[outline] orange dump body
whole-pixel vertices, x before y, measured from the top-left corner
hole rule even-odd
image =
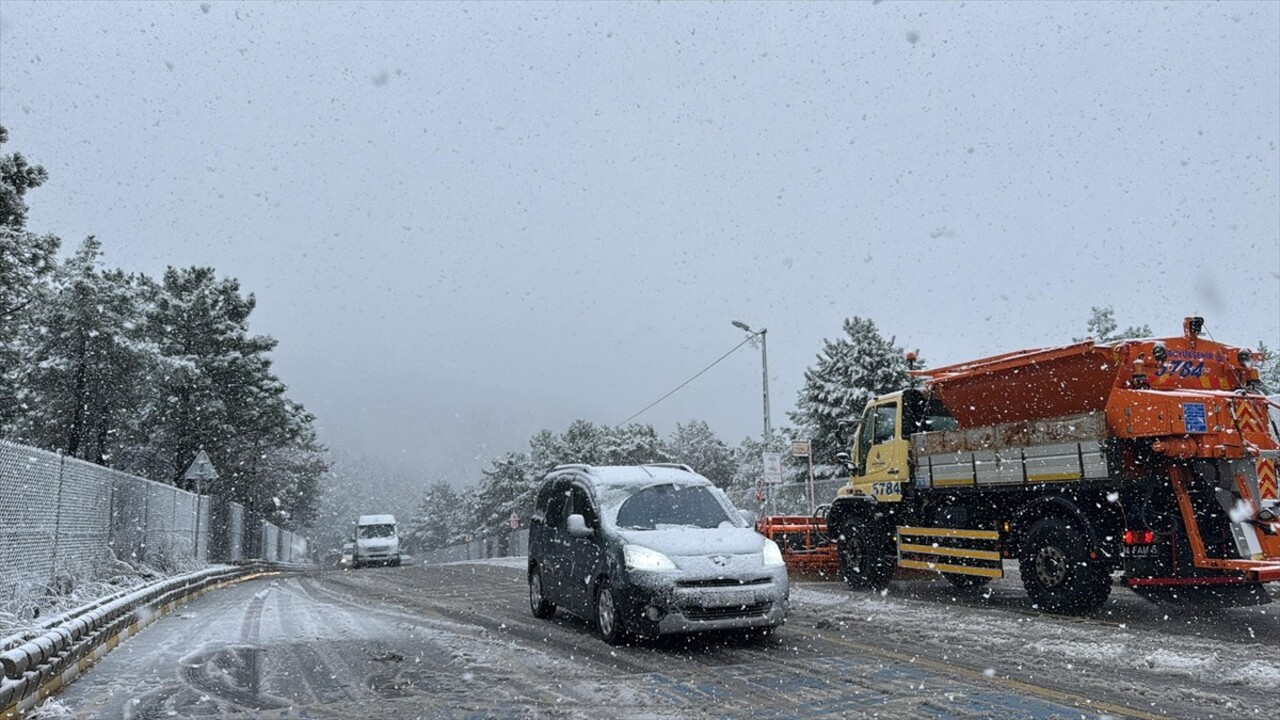
[[[1243,531],[1257,538],[1249,560],[1215,559],[1206,555],[1186,487],[1191,481],[1189,462],[1212,461],[1231,473],[1240,498],[1250,515],[1263,508],[1280,508],[1276,480],[1280,441],[1268,418],[1268,401],[1251,382],[1248,351],[1199,337],[1196,317],[1187,319],[1182,337],[1128,340],[1102,345],[1089,340],[1062,347],[1027,350],[914,373],[927,378],[927,392],[940,399],[962,428],[967,428],[1104,411],[1108,437],[1118,440],[1145,439],[1153,451],[1170,459],[1169,478],[1192,543],[1197,567],[1241,572],[1253,580],[1280,580],[1280,522],[1261,519],[1242,524]]]
[[[1237,392],[1248,388],[1249,370],[1241,361],[1241,348],[1210,341],[1189,332],[1181,337],[1129,340],[1108,344],[1085,341],[1062,347],[1026,350],[914,373],[928,378],[928,389],[952,413],[962,428],[1106,411],[1110,435],[1119,438],[1170,436],[1198,436],[1196,445],[1212,449],[1213,456],[1222,457],[1222,446],[1236,449],[1225,456],[1238,457],[1248,443],[1261,448],[1275,448],[1275,440],[1266,426],[1266,400],[1257,395],[1247,397]]]

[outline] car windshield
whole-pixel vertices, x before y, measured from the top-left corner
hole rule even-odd
[[[358,537],[362,539],[379,538],[385,538],[395,536],[395,529],[394,525],[388,524],[376,524],[374,525],[367,525],[359,526],[358,531]]]
[[[639,489],[625,498],[617,507],[615,523],[619,528],[635,530],[654,530],[678,527],[715,528],[728,523],[731,527],[739,524],[710,486],[679,486],[672,484],[658,484]]]

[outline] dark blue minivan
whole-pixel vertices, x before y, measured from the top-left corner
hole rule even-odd
[[[634,466],[561,465],[549,474],[538,492],[530,529],[528,561],[529,600],[535,617],[550,618],[558,608],[596,622],[604,639],[614,645],[632,637],[726,629],[746,629],[766,634],[784,622],[788,609],[790,584],[778,545],[756,532],[749,522],[709,480],[683,465],[651,464]]]

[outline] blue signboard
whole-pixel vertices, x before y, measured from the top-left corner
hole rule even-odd
[[[1185,433],[1203,433],[1207,432],[1207,426],[1205,405],[1202,403],[1184,403],[1182,404]]]

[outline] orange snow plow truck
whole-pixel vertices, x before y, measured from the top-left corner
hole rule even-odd
[[[1151,600],[1229,606],[1269,602],[1264,583],[1280,580],[1280,502],[1277,495],[1280,407],[1263,394],[1251,351],[1205,338],[1203,318],[1186,318],[1182,337],[1097,343],[1089,340],[1064,347],[1023,351],[916,373],[923,385],[877,398],[867,405],[849,452],[837,456],[852,474],[826,513],[827,532],[836,541],[841,573],[853,588],[882,588],[897,568],[938,571],[959,588],[976,588],[1004,574],[1005,560],[1016,560],[1023,586],[1037,608],[1056,613],[1089,613],[1104,603],[1119,573],[1119,582]]]

